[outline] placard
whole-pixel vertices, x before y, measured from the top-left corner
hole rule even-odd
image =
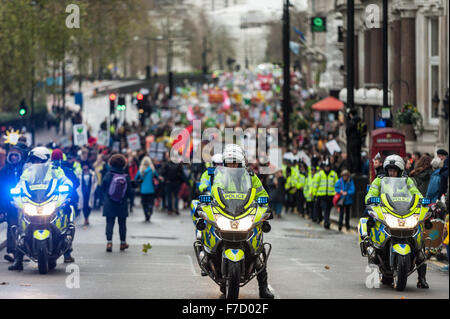
[[[128,147],[133,151],[137,151],[141,149],[141,147],[140,138],[138,134],[135,133],[127,136]]]
[[[74,141],[74,145],[81,146],[86,145],[88,142],[87,129],[85,125],[83,124],[78,124],[73,126],[73,133]]]

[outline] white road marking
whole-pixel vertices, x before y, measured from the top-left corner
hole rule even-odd
[[[195,268],[192,258],[190,255],[186,255],[188,258],[190,262],[191,270],[194,277],[196,277],[201,276],[196,272]]]
[[[274,294],[276,300],[277,299],[281,299],[281,297],[275,289],[269,284],[268,287],[273,294]]]

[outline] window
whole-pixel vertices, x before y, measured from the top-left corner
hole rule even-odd
[[[438,125],[439,115],[439,103],[433,102],[438,96],[441,101],[443,99],[439,97],[440,87],[439,75],[440,69],[439,44],[439,18],[429,18],[429,29],[428,46],[429,50],[428,75],[428,88],[429,120],[430,124],[434,125]]]

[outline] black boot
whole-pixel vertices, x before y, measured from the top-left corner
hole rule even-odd
[[[23,254],[19,252],[16,252],[15,255],[14,263],[9,267],[8,266],[8,270],[13,271],[22,271],[23,269]]]
[[[417,288],[428,289],[429,287],[428,283],[426,281],[426,277],[425,279],[426,274],[427,266],[428,265],[424,264],[417,269],[418,273],[418,279]]]
[[[262,272],[257,275],[257,278],[259,286],[259,294],[260,298],[267,299],[274,299],[274,296],[268,287],[267,276],[267,271],[265,268]]]

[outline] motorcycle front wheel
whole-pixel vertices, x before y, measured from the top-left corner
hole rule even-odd
[[[230,262],[228,266],[228,278],[226,282],[226,293],[225,295],[226,299],[238,299],[239,294],[241,265],[238,263]]]
[[[405,288],[407,283],[408,271],[409,271],[408,266],[408,260],[409,256],[404,256],[400,255],[397,257],[397,261],[396,274],[394,275],[395,289],[398,291],[403,291]]]
[[[46,246],[44,246],[40,248],[38,255],[38,265],[39,273],[42,274],[47,274],[48,272],[48,251]]]

